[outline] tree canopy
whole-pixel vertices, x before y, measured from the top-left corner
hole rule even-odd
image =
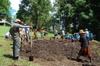
[[[20,8],[17,14],[17,18],[23,19],[22,20],[30,23],[31,21],[32,23],[32,24],[36,26],[36,28],[40,28],[41,26],[45,25],[46,21],[47,23],[48,21],[50,18],[49,19],[50,14],[49,13],[51,9],[51,7],[50,0],[22,0],[21,5],[20,3]]]
[[[66,32],[72,31],[70,32],[76,32],[80,30],[78,29],[83,29],[87,28],[95,34],[97,39],[100,39],[99,37],[100,37],[99,33],[100,35],[100,0],[55,0],[54,6],[52,10],[51,7],[50,0],[22,0],[21,5],[20,3],[20,8],[17,14],[17,18],[23,19],[22,20],[30,23],[30,22],[35,26],[37,27],[35,28],[39,28],[43,26],[44,25],[49,25],[49,24],[54,25],[58,25],[58,23],[60,24],[63,22],[63,26]],[[51,11],[52,13],[56,13],[52,15],[51,16],[50,11]],[[59,22],[58,21],[57,23],[57,19],[60,19],[58,20]],[[51,21],[50,23],[50,19],[52,19]],[[98,30],[98,34],[97,32]],[[51,23],[52,21],[52,24]]]
[[[10,1],[8,0],[0,0],[0,17],[1,19],[4,18],[8,17],[9,15]]]

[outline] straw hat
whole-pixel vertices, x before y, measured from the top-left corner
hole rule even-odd
[[[85,32],[85,31],[81,29],[79,32],[80,34],[84,34]]]
[[[16,23],[23,24],[23,23],[20,19],[16,19],[15,22]]]
[[[20,19],[16,19],[15,22],[21,22],[21,20]]]

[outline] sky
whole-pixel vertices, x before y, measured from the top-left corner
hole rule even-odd
[[[19,9],[19,5],[21,2],[21,0],[10,0],[12,9],[11,13],[12,12],[14,13],[12,13],[14,16]],[[53,2],[56,0],[50,0],[53,6]]]
[[[11,7],[17,11],[19,8],[19,3],[20,5],[21,0],[10,0],[11,4]]]
[[[19,9],[19,5],[21,2],[21,0],[10,0],[11,4],[11,11],[12,15],[15,15],[16,13]]]
[[[54,0],[50,0],[52,4],[53,6],[53,3],[56,1]]]

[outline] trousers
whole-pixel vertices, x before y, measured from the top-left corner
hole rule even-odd
[[[19,37],[18,36],[14,36],[13,39],[13,57],[19,57],[20,53],[20,48],[21,42]]]

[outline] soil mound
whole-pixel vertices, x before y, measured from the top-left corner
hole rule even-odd
[[[30,44],[25,43],[27,44],[23,44],[25,45],[21,48],[23,49],[21,52],[21,56],[25,57],[23,58],[27,58],[31,55],[30,54],[34,57],[32,58],[36,58],[43,59],[49,61],[54,61],[58,60],[61,61],[65,58],[70,58],[75,60],[80,49],[80,45],[79,42],[67,42],[64,40],[34,40],[32,44],[32,49],[31,51]],[[92,49],[92,55],[94,64],[95,62],[98,63],[96,62],[100,63],[100,57],[98,53],[97,48],[100,52],[99,46],[100,47],[99,43],[98,45],[95,45],[93,42],[91,49],[92,47],[91,51]]]

